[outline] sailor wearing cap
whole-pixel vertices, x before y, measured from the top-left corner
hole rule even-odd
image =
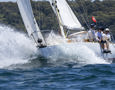
[[[111,41],[111,37],[109,28],[107,28],[104,30],[103,39],[104,39],[108,41]]]
[[[107,42],[105,44],[105,52],[111,52],[109,46],[110,40],[111,42],[111,37],[109,28],[106,28],[103,33],[102,38],[103,36],[103,41]]]

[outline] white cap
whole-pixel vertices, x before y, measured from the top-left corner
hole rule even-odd
[[[110,31],[109,28],[106,28],[105,31]]]

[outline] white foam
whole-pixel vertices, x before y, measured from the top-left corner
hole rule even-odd
[[[13,64],[20,64],[28,62],[28,61],[32,55],[34,55],[37,49],[36,48],[32,43],[30,39],[29,41],[29,37],[28,39],[24,34],[13,31],[15,30],[9,27],[4,25],[0,25],[0,68],[3,68],[9,66]]]
[[[110,64],[102,58],[97,55],[91,48],[90,50],[90,47],[81,43],[75,43],[71,44],[63,44],[55,46],[48,47],[41,50],[43,56],[44,55],[46,57],[50,58],[50,61],[48,62],[57,64],[61,63],[64,64],[62,63],[67,63],[71,62],[81,64],[85,64],[83,65],[90,64]],[[61,60],[60,62],[58,61]]]
[[[48,47],[47,47],[43,49],[38,49],[40,50],[42,55],[48,58],[51,58],[47,61],[50,63],[54,64],[54,65],[58,64],[58,65],[66,63],[71,63],[71,62],[75,63],[79,63],[84,65],[89,64],[108,64],[108,62],[103,59],[98,55],[100,55],[100,51],[99,44],[81,43],[70,43],[72,44],[65,43],[65,41],[63,38],[62,41],[60,36],[53,34],[53,37],[49,36],[47,39],[47,42],[50,44],[54,43],[57,44],[57,43],[60,45],[55,45]],[[18,32],[15,32],[14,29],[11,28],[7,26],[0,25],[0,68],[4,68],[12,65],[19,64],[30,63],[29,60],[35,56],[35,57],[38,56],[38,50],[35,46],[30,39],[23,34]],[[115,54],[115,50],[112,44],[111,46],[112,52],[113,57]],[[58,39],[59,38],[61,39]]]
[[[67,40],[65,40],[52,32],[51,32],[48,38],[47,37],[47,41],[51,47],[47,47],[47,48],[41,50],[43,56],[44,55],[46,57],[51,58],[51,62],[53,62],[53,61],[57,63],[57,60],[58,62],[60,58],[65,60],[62,61],[62,63],[66,61],[67,62],[74,62],[88,64],[107,64],[112,62],[110,61],[104,60],[101,52],[99,43],[85,43],[81,42],[77,43],[71,43],[69,44],[64,42]],[[111,44],[110,45],[110,49],[112,52],[112,54],[108,54],[107,57],[108,58],[115,58],[115,45]],[[52,47],[52,42],[55,45],[53,46]],[[103,56],[106,57],[106,55]]]
[[[55,34],[53,31],[53,29],[46,38],[46,41],[48,45],[60,45],[60,43],[63,44],[61,43],[66,43],[66,40],[60,36]]]

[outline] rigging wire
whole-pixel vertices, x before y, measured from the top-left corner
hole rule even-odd
[[[90,28],[86,18],[85,17],[83,13],[86,13],[85,12],[84,5],[83,5],[81,0],[80,1],[80,3],[79,3],[76,1],[78,3],[79,7],[81,7],[83,11],[83,12],[79,9],[80,11],[85,24],[86,24],[87,28],[89,29]]]
[[[72,7],[72,6],[74,6],[73,2],[75,1],[71,1],[71,4],[70,1],[66,1],[68,2],[68,5],[69,3],[72,8],[73,12],[74,10],[75,15],[77,15],[79,21],[83,24],[83,20],[81,16],[80,14],[79,16],[79,12],[78,14],[74,7]],[[80,19],[81,17],[81,21]]]
[[[72,8],[71,8],[74,12],[76,16],[77,16],[79,21],[82,23],[84,22],[78,18],[80,18],[80,17],[76,11],[74,7],[73,9],[74,3],[73,5],[73,1],[71,1],[71,4],[69,0],[68,2],[67,0],[68,4],[70,4],[70,5]]]
[[[71,16],[73,16],[72,13],[73,12],[70,12]],[[72,17],[74,21],[75,22],[76,22],[73,17]],[[70,9],[69,6],[68,7],[67,5],[68,9]]]
[[[41,2],[40,9],[40,19],[41,29],[43,29],[42,24],[43,26],[43,17],[42,12],[43,14],[42,10],[43,12],[42,8],[43,10],[43,5],[41,1],[40,4]]]
[[[85,2],[84,0],[84,4],[82,0],[80,0],[82,6],[84,11],[84,15],[88,24],[88,29],[89,28],[90,28],[89,24],[90,25],[88,16],[87,9]]]
[[[42,4],[38,3],[38,9],[39,13],[38,11],[39,17],[38,16],[39,21],[39,23],[38,21],[40,29],[42,28],[41,15],[41,5]],[[36,5],[36,7],[37,7],[37,6]]]
[[[81,10],[80,9],[80,8],[78,8],[78,12],[82,13],[81,14],[82,19],[86,25],[88,29],[89,27],[89,26]],[[77,1],[75,0],[78,6],[79,7],[81,7]]]
[[[79,13],[77,13],[77,11],[74,8],[72,8],[75,13],[77,16],[81,16],[81,20],[79,19],[82,24],[85,23],[87,27],[89,28],[89,26],[84,16],[83,16],[82,11],[78,8],[78,11]],[[78,4],[78,2],[76,1],[77,6],[78,5],[78,7],[80,7],[80,5]],[[71,3],[72,6],[74,6],[74,4],[73,3]],[[72,0],[72,2],[75,2],[75,0]],[[80,15],[79,13],[81,13]],[[69,3],[69,0],[68,3]],[[78,14],[79,14],[79,15]],[[79,18],[80,18],[80,17]]]
[[[35,10],[38,10],[38,17],[39,15],[38,20],[40,21],[37,22],[39,27],[40,28],[41,28],[40,19],[40,7],[39,9],[40,5],[37,1],[37,3],[35,3]]]

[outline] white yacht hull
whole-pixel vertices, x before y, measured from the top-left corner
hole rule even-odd
[[[76,42],[74,43],[67,43],[58,45],[54,45],[48,46],[44,48],[39,49],[42,56],[44,56],[48,58],[53,58],[51,57],[56,58],[54,57],[58,58],[65,57],[74,56],[72,57],[76,56],[80,56],[79,55],[84,58],[85,56],[88,60],[89,57],[90,59],[92,54],[93,55],[95,56],[109,61],[109,62],[114,60],[115,58],[115,46],[114,44],[110,44],[110,49],[112,53],[113,54],[107,53],[109,54],[103,54],[101,51],[99,43],[83,42]]]

